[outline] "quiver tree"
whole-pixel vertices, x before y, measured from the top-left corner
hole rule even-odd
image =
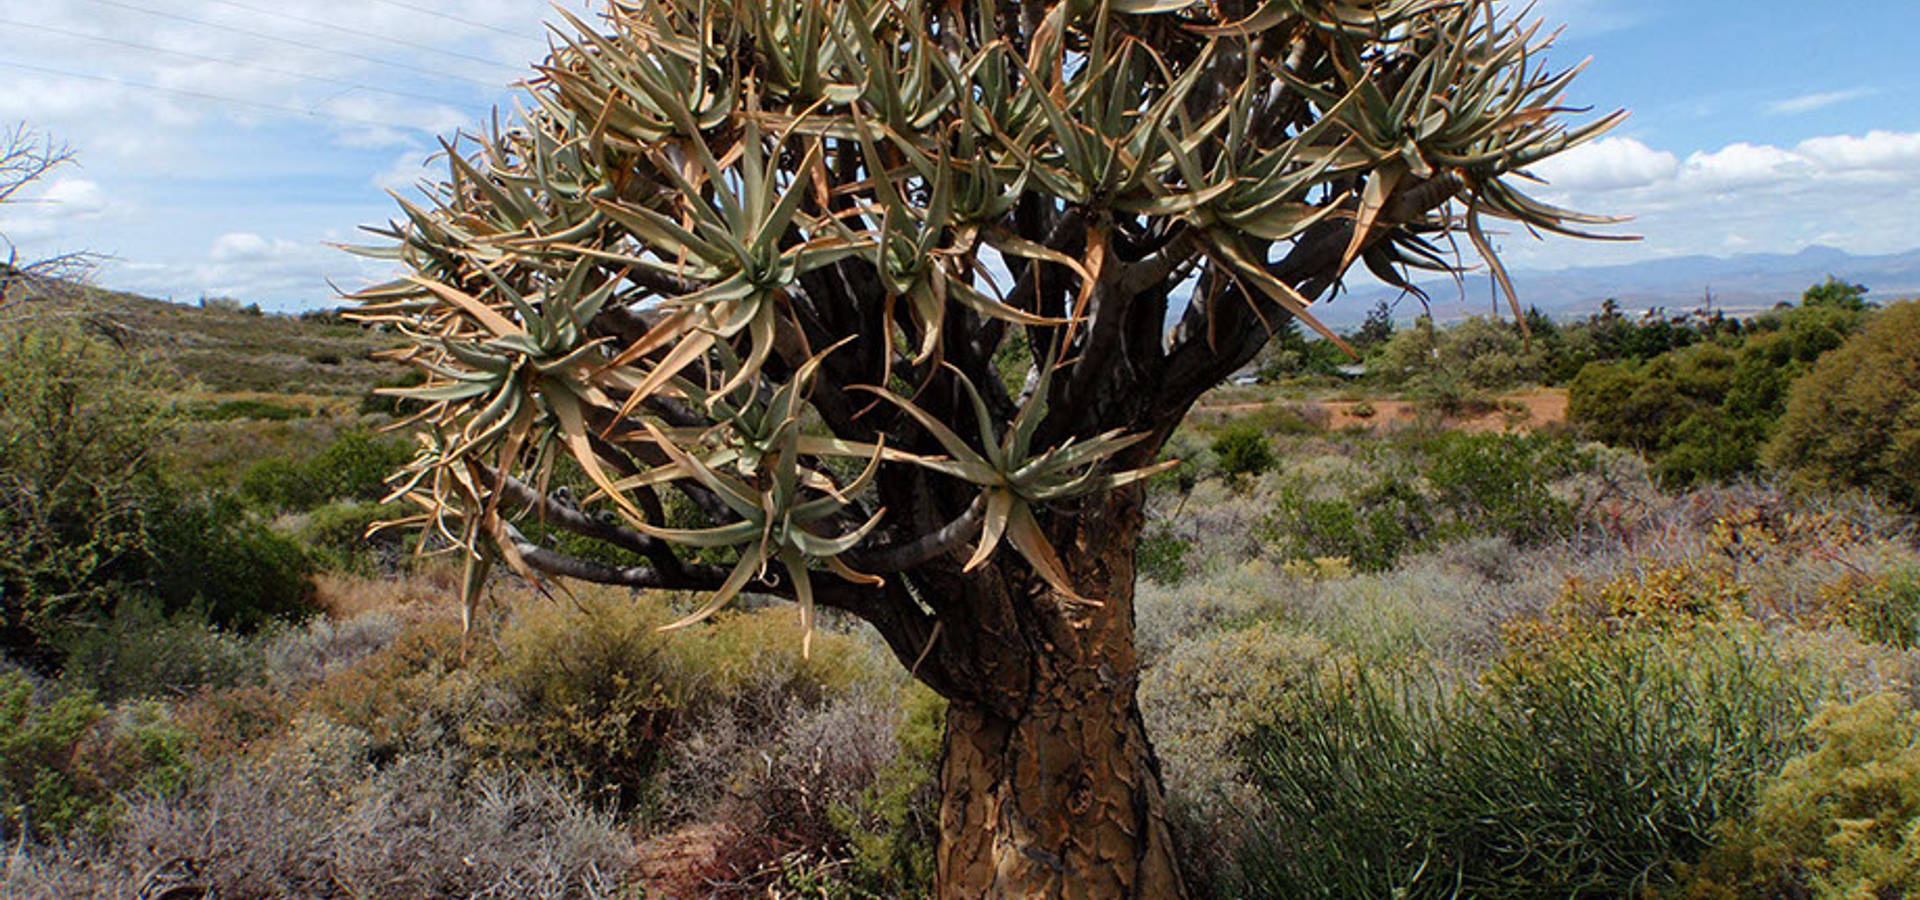
[[[1571,130],[1557,122],[1569,73],[1543,71],[1532,31],[1503,23],[1486,0],[1344,0],[913,3],[896,0],[620,0],[594,25],[574,20],[528,87],[530,105],[510,124],[447,146],[448,178],[384,233],[408,277],[361,293],[359,314],[408,338],[400,357],[427,374],[414,390],[424,449],[396,484],[423,509],[415,520],[467,555],[469,603],[492,560],[523,574],[702,593],[691,623],[745,592],[793,600],[806,620],[822,605],[870,622],[906,667],[951,701],[942,784],[942,897],[1172,897],[1182,895],[1155,765],[1136,708],[1131,599],[1144,478],[1167,436],[1202,393],[1251,359],[1288,315],[1337,340],[1305,311],[1357,262],[1397,286],[1406,266],[1453,270],[1434,239],[1462,231],[1500,273],[1480,221],[1491,216],[1558,232],[1603,221],[1538,204],[1510,184],[1529,165],[1608,128],[1617,114]],[[603,543],[608,552],[574,556],[525,538],[528,520]],[[556,497],[550,476],[563,460],[587,495]]]

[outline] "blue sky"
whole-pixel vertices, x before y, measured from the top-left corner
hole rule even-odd
[[[190,301],[204,294],[236,296],[286,311],[334,304],[329,282],[351,289],[382,272],[325,246],[395,214],[385,189],[408,190],[439,136],[483,121],[490,108],[514,102],[504,85],[544,52],[550,3],[509,0],[0,0],[0,123],[22,123],[73,148],[78,163],[54,173],[27,202],[0,209],[0,231],[27,257],[84,247],[110,256],[96,279],[104,285]],[[1633,215],[1639,243],[1598,244],[1505,235],[1502,252],[1516,268],[1553,268],[1694,253],[1792,252],[1817,242],[1864,254],[1920,247],[1920,91],[1907,46],[1920,28],[1920,2],[1871,0],[1817,7],[1780,0],[1542,0],[1531,14],[1566,28],[1548,59],[1561,66],[1594,57],[1569,100],[1603,110],[1626,106],[1634,115],[1609,138],[1541,166],[1547,199],[1594,211]],[[564,0],[568,9],[591,10],[591,0]]]

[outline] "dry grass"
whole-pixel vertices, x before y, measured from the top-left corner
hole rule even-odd
[[[395,613],[411,619],[458,617],[458,572],[450,565],[430,562],[415,567],[412,571],[388,575],[364,575],[348,573],[326,573],[316,577],[317,603],[335,620],[347,620],[374,613]]]

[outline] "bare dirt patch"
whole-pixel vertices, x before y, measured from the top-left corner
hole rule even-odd
[[[697,900],[711,896],[713,884],[710,878],[716,863],[717,849],[728,836],[724,826],[713,823],[693,823],[675,830],[650,837],[637,845],[634,851],[635,870],[646,897],[664,900]]]
[[[1340,400],[1274,400],[1262,402],[1203,405],[1201,410],[1217,414],[1239,414],[1255,412],[1268,407],[1281,406],[1320,413],[1313,418],[1326,422],[1329,429],[1339,430],[1354,427],[1377,431],[1411,427],[1432,423],[1444,428],[1473,432],[1506,432],[1530,430],[1566,422],[1567,392],[1561,388],[1535,388],[1498,397],[1499,408],[1479,415],[1440,418],[1435,424],[1430,413],[1414,401],[1394,399]]]

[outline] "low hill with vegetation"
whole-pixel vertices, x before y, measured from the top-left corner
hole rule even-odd
[[[263,312],[258,306],[224,298],[205,298],[192,306],[121,292],[90,289],[67,294],[62,302],[94,332],[163,360],[191,382],[213,395],[271,394],[299,400],[310,398],[358,398],[375,382],[398,371],[373,356],[394,343],[327,310],[293,315]]]

